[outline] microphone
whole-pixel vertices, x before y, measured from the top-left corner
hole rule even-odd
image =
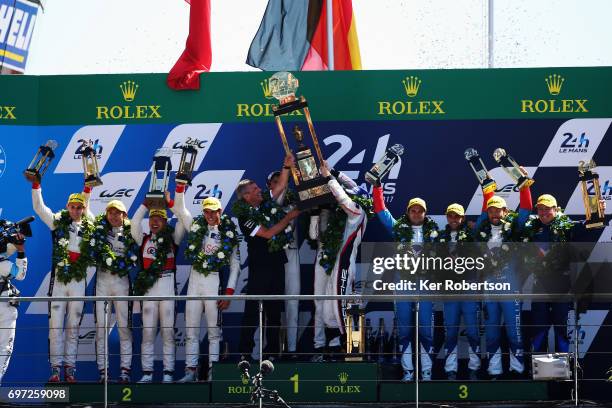
[[[262,376],[265,376],[271,374],[274,370],[274,366],[272,362],[268,360],[264,360],[261,364],[260,369]]]
[[[250,363],[246,360],[243,360],[238,363],[238,368],[241,372],[244,375],[248,378],[250,378],[249,371],[250,367]]]

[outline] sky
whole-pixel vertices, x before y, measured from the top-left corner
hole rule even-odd
[[[35,75],[160,72],[168,72],[183,50],[188,31],[189,4],[182,0],[48,0],[34,32],[26,73]],[[481,68],[487,66],[487,0],[353,0],[363,69]],[[608,21],[612,13],[612,0],[493,0],[494,67],[597,66],[612,66],[612,24]],[[268,0],[212,0],[212,36],[213,58],[212,71],[242,71],[255,70],[244,63],[251,41],[261,21]]]

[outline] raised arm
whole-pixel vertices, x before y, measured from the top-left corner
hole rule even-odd
[[[182,184],[177,184],[176,186],[174,202],[172,209],[174,213],[183,225],[185,229],[189,229],[191,226],[193,221],[193,217],[185,205],[185,201],[184,194],[186,185]]]
[[[396,221],[390,212],[386,207],[384,201],[383,189],[382,186],[373,186],[373,197],[374,211],[381,222],[389,234],[393,235],[393,228],[396,222]]]
[[[138,245],[141,245],[143,241],[143,236],[142,221],[144,217],[148,210],[142,203],[135,213],[131,221],[131,226],[130,230],[132,236]]]
[[[45,205],[42,195],[42,191],[41,187],[39,183],[32,183],[32,202],[33,208],[35,212],[44,223],[52,230],[56,228],[54,224],[54,215],[52,211]]]
[[[173,240],[176,245],[180,245],[186,231],[186,227],[179,218],[177,224],[176,222],[175,228],[173,234]]]
[[[292,154],[286,155],[284,160],[283,167],[280,172],[279,181],[276,186],[272,191],[272,197],[276,200],[283,192],[287,188],[290,170],[295,164],[295,160]]]
[[[83,192],[85,199],[85,216],[91,220],[92,222],[95,218],[94,214],[91,211],[90,205],[89,205],[92,188],[88,186],[84,186],[83,191]]]
[[[300,214],[300,210],[293,210],[286,214],[284,218],[276,224],[269,228],[267,228],[262,225],[256,226],[251,233],[251,236],[258,236],[267,239],[271,239],[271,238],[284,230],[290,222]]]
[[[475,223],[473,228],[473,232],[475,232],[479,229],[481,224],[488,218],[487,207],[487,203],[489,199],[493,197],[495,192],[493,189],[490,189],[486,191],[483,190],[483,201],[481,213],[477,219]]]

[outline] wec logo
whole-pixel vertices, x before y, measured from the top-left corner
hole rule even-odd
[[[589,145],[589,140],[586,136],[586,133],[584,132],[579,136],[575,135],[572,133],[568,132],[563,134],[564,139],[559,149],[559,153],[586,153]]]
[[[515,184],[506,184],[500,188],[499,187],[494,191],[497,193],[506,193],[517,192],[519,191]]]
[[[192,138],[190,137],[183,143],[180,142],[180,141],[173,144],[172,147],[175,150],[180,149],[184,146],[182,145],[188,146],[192,146],[197,148],[202,149],[206,148],[207,144],[210,141],[206,140],[200,140],[196,138]]]
[[[109,190],[103,190],[99,195],[100,198],[115,198],[128,197],[132,197],[133,193],[136,189],[125,188],[121,188],[115,191],[109,192]]]

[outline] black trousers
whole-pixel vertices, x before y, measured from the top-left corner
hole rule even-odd
[[[249,265],[249,278],[247,294],[252,295],[284,295],[284,273],[285,275],[284,263],[276,262],[275,263],[264,265]],[[280,335],[281,313],[283,309],[283,300],[276,300],[274,301],[264,301],[263,306],[264,334],[266,341],[266,346],[263,353],[277,355],[280,351]],[[242,324],[239,351],[244,355],[250,355],[254,346],[254,334],[259,325],[259,301],[246,301]]]

